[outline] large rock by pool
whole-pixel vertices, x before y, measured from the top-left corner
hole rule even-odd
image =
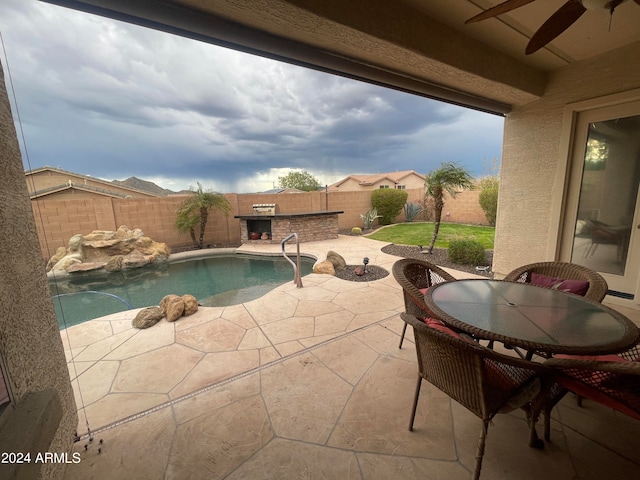
[[[69,241],[68,248],[60,247],[49,261],[47,265],[47,271],[60,272],[70,272],[93,270],[104,268],[109,271],[118,271],[124,269],[138,268],[151,263],[167,261],[171,252],[170,247],[164,243],[156,242],[147,236],[139,229],[132,230],[125,226],[120,226],[117,231],[93,231],[87,235],[75,234]]]

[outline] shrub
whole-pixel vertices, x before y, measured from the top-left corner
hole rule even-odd
[[[367,210],[364,214],[360,214],[360,218],[362,219],[363,223],[365,229],[370,229],[375,221],[376,219],[380,218],[380,214],[379,216],[375,208],[372,210]]]
[[[493,188],[487,188],[482,190],[479,195],[479,203],[484,212],[488,222],[490,226],[495,226],[496,224],[497,207],[498,199],[498,186]]]
[[[452,240],[449,245],[448,252],[449,260],[460,265],[486,265],[486,260],[485,251],[481,243],[472,239],[459,239],[457,240]]]
[[[351,235],[361,235],[362,231],[360,227],[353,227],[351,230]]]
[[[490,167],[490,174],[481,178],[480,181],[480,187],[481,191],[479,195],[479,203],[484,212],[488,222],[491,226],[495,226],[496,221],[498,198],[499,181],[498,177],[499,167],[497,160],[493,160]]]
[[[411,202],[405,203],[404,209],[405,217],[407,222],[413,222],[417,216],[422,212],[422,208],[419,204]]]
[[[375,208],[380,216],[379,224],[386,225],[391,224],[395,218],[401,211],[407,200],[408,194],[405,190],[395,189],[379,189],[372,192],[371,202],[373,207]]]

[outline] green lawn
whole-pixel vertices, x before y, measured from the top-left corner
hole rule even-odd
[[[368,238],[397,244],[412,245],[420,245],[429,246],[432,237],[434,224],[431,222],[410,222],[390,226],[380,229],[372,234],[368,235]],[[439,232],[435,247],[438,248],[448,248],[450,240],[461,239],[472,239],[481,243],[485,249],[493,249],[494,243],[495,228],[488,226],[479,226],[445,223],[441,223]]]

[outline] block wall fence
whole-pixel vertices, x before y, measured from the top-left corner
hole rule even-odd
[[[85,235],[95,230],[115,230],[123,224],[131,229],[140,228],[145,235],[156,241],[166,243],[173,248],[188,246],[192,243],[189,234],[181,234],[174,227],[176,209],[185,197],[177,195],[168,197],[123,199],[98,197],[42,199],[32,200],[32,208],[35,216],[39,240],[43,257],[46,261],[61,247],[67,247],[70,238],[79,233]],[[225,244],[241,242],[240,221],[234,215],[251,214],[253,203],[277,203],[280,213],[298,213],[331,210],[340,210],[345,212],[337,217],[339,230],[349,230],[355,226],[363,227],[360,215],[371,208],[371,191],[334,192],[315,191],[306,193],[260,194],[224,194],[234,210],[228,217],[215,211],[210,212],[206,228],[205,244]],[[465,191],[452,198],[445,199],[442,222],[476,224],[487,224],[486,218],[478,203],[479,191]],[[407,189],[408,201],[418,203],[422,201],[424,189]],[[404,222],[404,213],[395,218],[397,222]]]

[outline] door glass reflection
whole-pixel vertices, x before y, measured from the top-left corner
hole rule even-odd
[[[630,240],[640,177],[640,115],[590,123],[585,152],[583,173],[572,256],[572,262],[586,266],[600,272],[620,275],[624,275]]]

